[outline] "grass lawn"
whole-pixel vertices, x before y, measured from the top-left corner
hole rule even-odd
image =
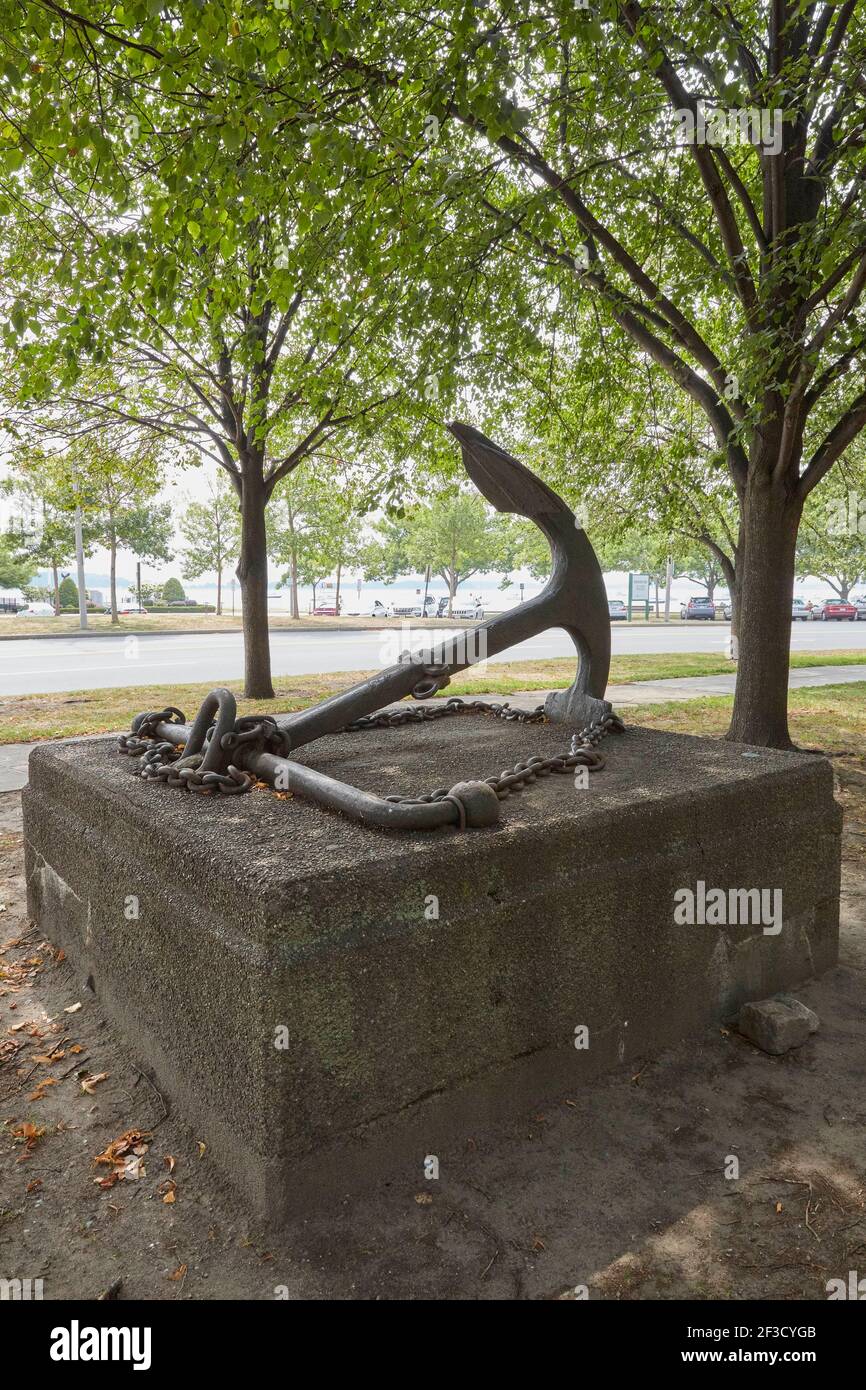
[[[42,636],[84,637],[98,633],[121,635],[143,635],[164,632],[195,632],[202,633],[241,631],[241,615],[184,613],[181,609],[177,614],[122,615],[113,627],[109,614],[88,614],[88,632],[81,633],[77,614],[62,614],[58,617],[28,618],[0,614],[0,640]],[[322,630],[337,631],[364,628],[400,627],[401,620],[346,615],[340,618],[303,616],[296,621],[285,615],[271,614],[269,620],[271,630]],[[444,618],[435,621],[436,628],[466,627],[465,621]]]
[[[112,633],[119,635],[167,632],[228,632],[241,630],[240,609],[235,615],[225,612],[221,615],[185,613],[181,609],[175,614],[122,615],[114,627],[108,614],[88,614],[88,633]],[[80,631],[78,614],[70,613],[56,617],[30,618],[0,613],[0,640],[40,636],[87,636]],[[277,613],[269,615],[270,628],[281,630],[326,630],[335,631],[365,628],[399,627],[407,619],[357,616],[345,612],[340,618],[303,616],[298,621]],[[410,620],[417,626],[439,628],[472,626],[464,620],[444,619]],[[634,616],[631,624],[642,626],[664,624],[664,619],[651,616],[649,620]],[[676,612],[667,626],[684,626]],[[486,618],[495,617],[497,610],[487,609]]]
[[[128,727],[134,714],[170,703],[179,706],[191,720],[203,698],[219,681],[202,684],[170,684],[0,697],[0,744],[106,732],[119,732]],[[507,696],[521,690],[565,688],[574,677],[574,660],[568,659],[490,665],[486,672],[456,678],[445,694]],[[734,668],[724,658],[711,653],[653,654],[614,656],[611,665],[611,683],[621,684],[645,680],[730,673]],[[307,707],[363,678],[369,671],[275,678],[276,702],[239,700],[240,714],[291,711]],[[708,699],[650,709],[663,709],[670,722],[663,727],[684,728],[693,711],[705,712],[709,719],[718,705],[714,728],[723,731],[730,701]],[[837,652],[829,653],[795,653],[791,665],[801,667],[830,664],[843,666],[866,661],[866,652]],[[841,691],[845,702],[858,685],[791,692],[792,709],[796,696],[822,698],[829,691]],[[643,708],[640,722],[646,722],[647,709]]]
[[[859,758],[866,758],[866,682],[854,682],[849,684],[797,689],[789,691],[789,725],[792,739],[801,748],[818,748],[831,755],[847,754]],[[714,697],[622,709],[624,721],[675,732],[722,736],[728,727],[732,705],[732,697]]]

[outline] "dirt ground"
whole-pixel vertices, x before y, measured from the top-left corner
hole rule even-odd
[[[389,1184],[301,1219],[276,1237],[250,1222],[239,1199],[220,1184],[205,1148],[128,1056],[81,980],[28,923],[23,897],[19,795],[0,798],[0,1278],[43,1278],[45,1298],[194,1299],[521,1299],[570,1298],[581,1285],[597,1299],[824,1299],[828,1280],[866,1269],[866,776],[862,760],[836,757],[846,813],[840,966],[798,993],[821,1017],[821,1031],[800,1049],[780,1058],[767,1057],[724,1027],[517,1117],[508,1131],[471,1135],[461,1152],[446,1156],[439,1181]],[[115,1164],[105,1149],[128,1131],[121,1155]],[[733,1156],[739,1160],[739,1180],[724,1176]]]

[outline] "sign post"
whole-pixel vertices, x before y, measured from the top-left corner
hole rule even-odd
[[[632,605],[642,603],[644,607],[644,616],[648,621],[649,613],[650,579],[649,574],[635,574],[629,573],[628,602],[628,617],[630,622],[632,615]]]

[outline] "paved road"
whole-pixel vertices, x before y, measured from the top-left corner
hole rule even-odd
[[[87,638],[13,640],[0,643],[0,695],[10,695],[138,685],[237,680],[243,673],[241,633],[155,635]],[[279,676],[375,669],[397,660],[402,647],[424,644],[423,629],[412,628],[408,636],[395,629],[348,632],[272,632],[271,641],[274,674]],[[730,624],[696,622],[687,626],[657,627],[613,627],[613,653],[724,651]],[[796,625],[792,638],[792,650],[820,651],[844,648],[866,648],[866,625],[845,623]],[[568,656],[574,650],[565,632],[553,630],[490,659],[495,662]],[[442,637],[442,629],[430,636]]]

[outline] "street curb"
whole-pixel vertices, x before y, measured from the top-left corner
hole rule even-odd
[[[161,629],[153,632],[146,629],[121,628],[116,631],[96,630],[72,630],[61,633],[0,633],[0,642],[28,640],[72,640],[135,636],[152,636],[156,637],[208,635],[229,635],[233,633],[242,633],[242,627],[215,629],[187,629],[179,630]],[[355,633],[374,632],[382,629],[400,631],[398,620],[385,620],[378,626],[356,626],[288,628],[271,627],[268,633],[348,632]],[[650,630],[690,627],[694,625],[682,620],[672,620],[666,624],[662,622],[625,622],[617,625],[628,629],[643,628]],[[436,621],[442,631],[473,627],[477,625],[456,619],[429,620],[425,622]],[[420,626],[424,620],[416,619],[411,621]],[[726,619],[719,627],[728,625]]]

